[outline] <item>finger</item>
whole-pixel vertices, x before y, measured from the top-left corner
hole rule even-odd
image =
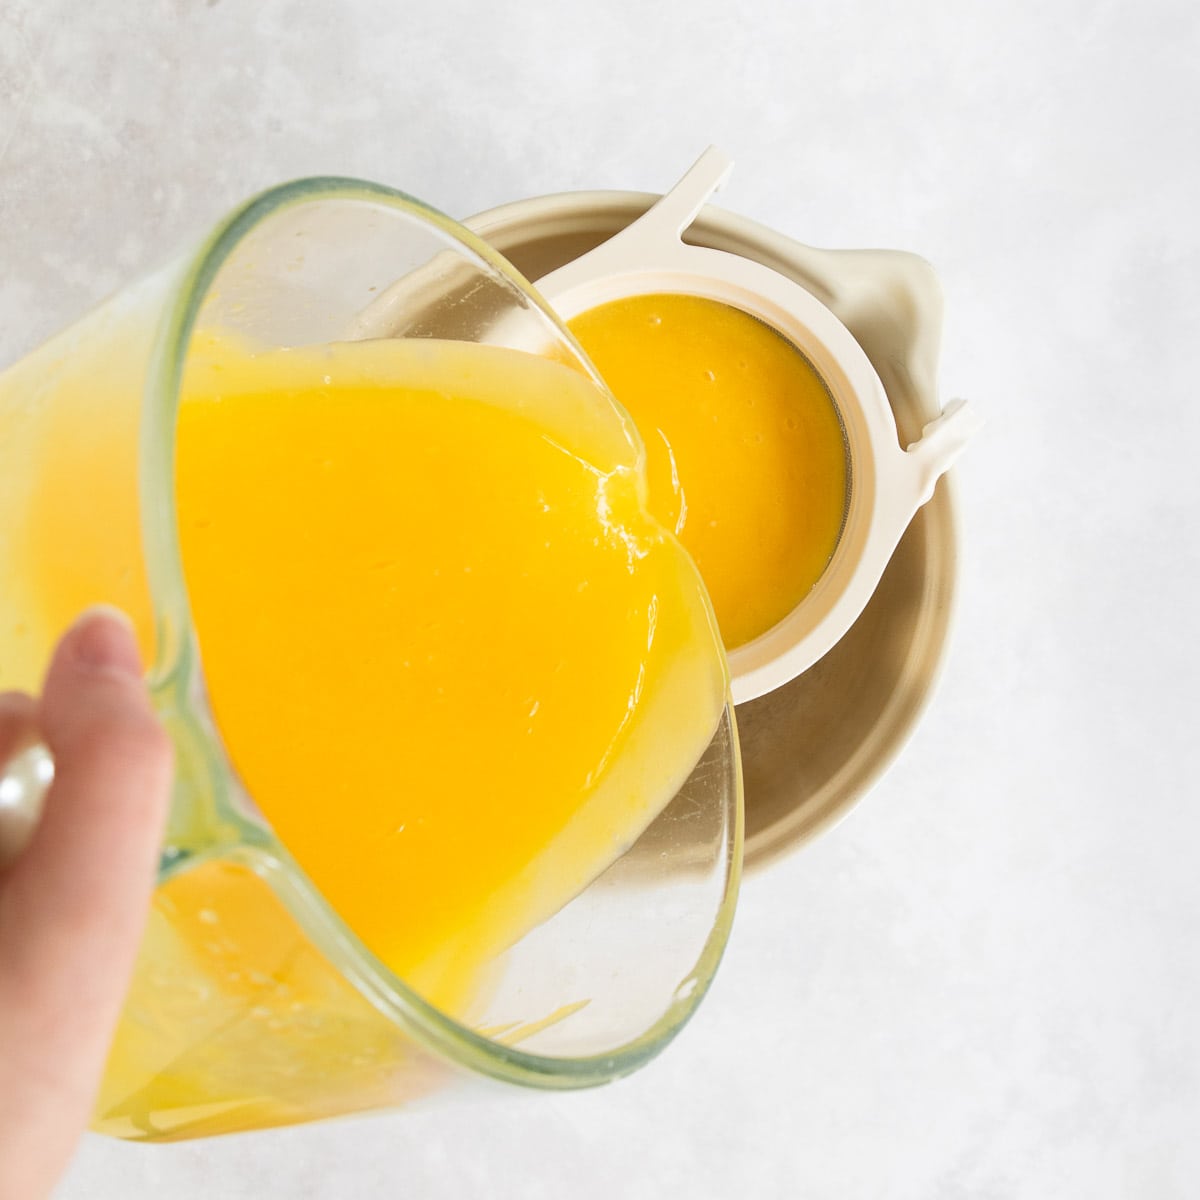
[[[93,610],[80,619],[61,641],[48,672],[38,713],[40,731],[55,760],[55,778],[47,795],[42,818],[28,846],[6,876],[0,899],[0,953],[10,983],[21,987],[29,1004],[50,1017],[86,1006],[99,1024],[114,1022],[127,983],[153,884],[170,784],[172,749],[149,704],[134,636],[127,622],[107,612]]]
[[[153,884],[171,776],[171,748],[149,705],[132,630],[110,614],[93,612],[83,616],[60,642],[47,676],[38,713],[39,730],[55,759],[55,777],[33,838],[0,883],[0,1063],[21,1088],[0,1089],[0,1194],[31,1195],[46,1191],[87,1120],[131,971]],[[24,1150],[20,1156],[3,1152],[5,1139]],[[5,1179],[4,1159],[17,1176]]]

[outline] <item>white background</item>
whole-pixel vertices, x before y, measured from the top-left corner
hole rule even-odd
[[[522,196],[578,188],[665,189],[710,141],[738,160],[721,203],[813,245],[911,248],[934,261],[947,292],[942,394],[971,396],[991,423],[960,466],[966,543],[959,624],[936,699],[900,760],[844,825],[747,884],[731,946],[710,998],[680,1040],[642,1075],[590,1094],[529,1095],[154,1149],[88,1137],[59,1194],[66,1200],[312,1197],[814,1197],[819,1198],[1194,1197],[1200,1188],[1200,830],[1197,735],[1200,681],[1195,592],[1200,579],[1200,186],[1200,26],[1193,3],[824,3],[694,0],[509,0],[152,0],[0,1],[0,363],[8,362],[258,187],[298,174],[349,173],[393,183],[459,217]]]

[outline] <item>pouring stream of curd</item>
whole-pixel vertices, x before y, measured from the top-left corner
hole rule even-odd
[[[839,414],[822,380],[797,348],[763,322],[728,305],[695,295],[632,296],[603,304],[571,319],[570,327],[600,373],[637,424],[647,446],[651,511],[693,555],[708,588],[727,648],[732,650],[770,630],[806,597],[826,568],[837,544],[846,505],[847,457]]]

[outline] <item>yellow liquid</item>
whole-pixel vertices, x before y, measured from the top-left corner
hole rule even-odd
[[[289,846],[359,935],[427,995],[467,1021],[487,960],[583,887],[673,794],[717,724],[726,684],[715,628],[694,567],[645,511],[640,453],[617,412],[577,373],[524,355],[469,347],[368,345],[253,356],[235,346],[199,338],[180,413],[180,532],[212,702],[237,768]],[[159,887],[99,1096],[93,1127],[120,1137],[166,1140],[277,1124],[398,1103],[440,1085],[445,1070],[326,960],[285,905],[291,884],[258,853],[223,851],[183,869]],[[0,375],[0,570],[0,687],[36,689],[57,637],[85,604],[115,602],[133,615],[148,663],[156,637],[141,540],[137,469],[144,375],[162,298],[151,289],[98,313]],[[182,745],[177,764],[182,800],[207,786],[205,770]],[[552,1015],[534,1008],[503,1039],[517,1040]]]
[[[193,349],[179,414],[176,487],[182,556],[209,698],[225,745],[245,786],[290,851],[350,927],[392,968],[436,1002],[458,1007],[484,964],[571,898],[633,840],[680,786],[712,737],[724,700],[726,676],[699,575],[681,547],[645,511],[638,449],[617,412],[582,374],[554,362],[491,347],[414,340],[366,342],[255,355],[216,340]]]
[[[845,442],[838,413],[821,379],[793,345],[763,323],[730,306],[690,295],[650,295],[617,300],[579,315],[569,325],[606,382],[637,423],[647,447],[651,511],[690,551],[707,585],[726,646],[731,649],[751,641],[777,624],[809,593],[831,559],[843,521],[847,481]]]

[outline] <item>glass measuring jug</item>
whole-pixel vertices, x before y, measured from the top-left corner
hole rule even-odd
[[[173,488],[175,409],[195,327],[215,325],[269,346],[302,346],[376,335],[379,301],[386,300],[388,335],[487,341],[518,323],[516,344],[590,372],[565,330],[523,279],[475,237],[409,196],[359,181],[314,178],[271,190],[230,215],[202,244],[118,296],[0,377],[0,569],[10,586],[0,610],[0,687],[35,688],[57,633],[87,603],[116,603],[136,619],[157,705],[177,747],[178,778],[147,936],[101,1092],[95,1128],[123,1137],[162,1140],[264,1126],[404,1103],[458,1078],[484,1077],[543,1087],[582,1087],[627,1073],[654,1056],[686,1021],[705,991],[728,934],[739,871],[741,827],[736,740],[727,708],[707,750],[676,797],[621,859],[503,955],[478,1012],[439,1010],[384,966],[343,923],[275,836],[232,770],[209,710],[177,544]]]

